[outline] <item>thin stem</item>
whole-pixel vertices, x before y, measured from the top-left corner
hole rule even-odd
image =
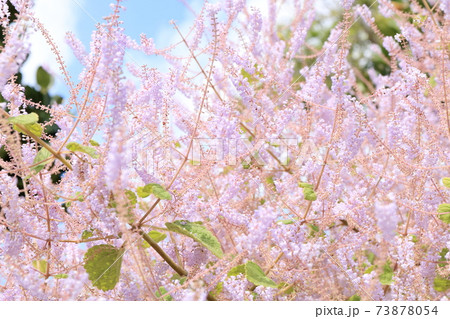
[[[183,268],[175,263],[171,258],[150,236],[146,234],[143,230],[139,229],[139,233],[148,244],[166,261],[172,269],[173,269],[181,276],[187,276],[188,272]]]
[[[190,53],[192,58],[193,58],[196,63],[204,76],[206,78],[207,82],[213,90],[218,99],[223,103],[225,103],[217,90],[211,81],[210,76],[211,75],[208,76],[198,60],[182,34],[175,23],[174,22],[174,27],[179,34]],[[280,161],[275,154],[269,150],[267,150],[270,156],[274,158],[280,165],[285,171],[291,174],[291,170],[284,165]],[[243,122],[238,123],[253,137],[255,137],[255,135],[248,127],[247,128]]]
[[[57,153],[61,152],[62,149],[67,142],[68,140],[75,130],[78,124],[81,119],[81,114],[84,110],[86,106],[88,99],[92,89],[92,85],[95,77],[96,69],[100,61],[100,57],[99,57],[96,62],[93,69],[93,73],[91,77],[91,81],[89,83],[85,99],[81,108],[80,113],[77,118],[73,126],[63,142],[60,146]]]

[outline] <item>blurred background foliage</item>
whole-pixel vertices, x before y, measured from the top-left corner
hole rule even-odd
[[[390,74],[389,55],[382,45],[382,41],[368,25],[360,18],[353,23],[348,32],[348,40],[351,44],[350,51],[347,59],[353,67],[356,75],[358,88],[362,94],[369,94],[373,91],[367,71],[372,68],[378,73],[382,75]],[[313,57],[305,59],[296,59],[296,61],[293,77],[293,81],[302,82],[303,78],[301,77],[299,72],[303,67],[312,65],[318,59],[314,55],[320,51],[328,38],[332,29],[341,21],[344,13],[342,9],[336,1],[336,6],[329,8],[330,12],[327,16],[317,16],[308,32],[306,40],[307,45],[302,50],[301,54],[305,56],[311,55]],[[393,36],[401,32],[394,18],[386,18],[378,11],[378,2],[373,0],[356,0],[353,5],[365,5],[369,7],[375,20],[375,23],[383,36]],[[396,9],[408,14],[414,14],[411,10],[411,1],[403,0],[393,0],[392,2]],[[280,26],[278,35],[282,39],[290,39],[290,29],[285,26]],[[424,2],[420,0],[416,2],[421,6],[425,8]],[[380,52],[377,52],[372,49],[374,45],[378,46]],[[331,86],[331,79],[328,79],[328,85]]]
[[[57,103],[59,104],[63,102],[63,98],[58,95],[51,95],[49,91],[54,81],[53,76],[46,71],[43,67],[39,67],[36,73],[36,79],[37,87],[32,86],[22,83],[22,75],[19,71],[15,76],[15,82],[23,86],[25,98],[30,101],[50,108],[53,103]],[[39,117],[39,123],[43,124],[48,122],[50,119],[50,115],[47,110],[39,109],[30,105],[24,105],[20,107],[27,113],[35,112]],[[51,137],[55,136],[59,128],[55,123],[51,125],[46,125],[44,130],[45,134]],[[9,24],[13,23],[16,19],[17,11],[9,0],[8,4],[10,15],[9,20]],[[0,158],[4,161],[10,161],[10,158],[3,144],[0,148]],[[0,25],[0,47],[4,48],[4,44],[6,35],[6,30]],[[62,173],[52,174],[52,182],[57,183],[60,179]],[[19,189],[23,190],[23,182],[20,176],[16,176],[18,180],[18,185]],[[0,102],[6,102],[2,95],[0,93]],[[6,108],[4,109],[9,113],[10,109]],[[0,166],[0,170],[3,170],[4,168]],[[8,174],[14,176],[16,174]]]

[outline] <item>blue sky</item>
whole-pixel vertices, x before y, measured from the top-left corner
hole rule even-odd
[[[91,38],[91,34],[97,23],[102,22],[103,18],[111,13],[110,3],[114,0],[35,0],[35,11],[37,16],[49,31],[60,49],[71,76],[75,81],[81,70],[81,66],[71,52],[70,48],[65,44],[64,38],[66,31],[71,31],[88,47]],[[126,34],[137,40],[142,32],[153,39],[157,47],[162,48],[178,40],[176,32],[168,22],[173,19],[181,26],[187,26],[194,20],[195,16],[191,10],[197,11],[202,4],[201,0],[126,0],[122,2],[127,8],[121,15]],[[67,91],[61,79],[58,80],[58,66],[43,37],[39,33],[35,33],[30,36],[31,43],[31,54],[23,69],[25,83],[35,85],[35,71],[40,64],[55,73],[57,80],[51,91],[54,94],[61,94],[67,96]],[[132,51],[127,54],[128,59],[139,63],[163,67],[161,59],[145,56]]]
[[[75,34],[84,44],[88,49],[92,31],[95,30],[95,25],[112,12],[110,5],[116,0],[35,0],[35,14],[45,26],[58,46],[72,78],[75,82],[82,69],[80,65],[64,40],[65,34],[69,31]],[[164,48],[181,40],[169,21],[174,19],[185,35],[196,17],[195,12],[199,12],[205,0],[125,0],[121,3],[127,8],[121,15],[126,34],[139,41],[140,34],[145,33],[149,38],[153,38],[157,48]],[[25,84],[35,85],[36,68],[43,66],[56,75],[56,81],[51,90],[51,94],[57,94],[67,97],[68,91],[59,74],[59,67],[54,56],[44,38],[38,31],[30,35],[31,45],[31,55],[22,69]],[[163,70],[167,70],[167,65],[161,57],[147,56],[142,53],[128,50],[124,62],[133,62],[139,65],[146,64],[151,67],[156,67]],[[289,6],[292,1],[286,0],[279,9],[279,20],[285,22],[292,18]],[[268,0],[247,0],[247,5],[258,7],[263,15],[267,14],[267,6]],[[317,0],[317,9],[324,10],[336,0]],[[225,0],[209,0],[209,2],[216,2]]]

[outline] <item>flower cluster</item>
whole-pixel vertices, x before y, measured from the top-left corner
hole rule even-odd
[[[290,18],[280,14],[287,8],[284,1],[269,0],[268,14],[239,0],[218,1],[215,5],[205,3],[187,34],[174,25],[181,41],[167,48],[157,48],[150,37],[129,38],[121,25],[122,3],[117,0],[105,22],[97,26],[88,49],[71,33],[66,39],[85,69],[79,76],[69,77],[60,55],[45,27],[33,17],[31,1],[11,1],[18,12],[15,23],[8,24],[9,14],[7,1],[1,0],[0,15],[6,38],[0,54],[0,90],[3,101],[0,112],[0,143],[9,160],[0,160],[0,300],[346,300],[355,295],[364,300],[446,300],[450,286],[449,246],[450,180],[442,181],[450,169],[449,68],[449,1],[405,2],[383,0],[372,6],[356,1],[340,1],[329,26],[321,25],[322,13],[316,12],[313,0],[295,1]],[[27,34],[30,24],[45,36],[65,77],[70,94],[64,101],[48,106],[30,101],[15,76],[28,53]],[[125,61],[125,54],[131,49],[163,58],[170,67],[165,71]],[[48,113],[48,123],[38,123],[34,113],[26,112],[29,105]],[[55,136],[48,134],[47,127],[54,123],[60,128]]]

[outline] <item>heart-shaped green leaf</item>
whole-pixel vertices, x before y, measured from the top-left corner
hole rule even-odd
[[[117,248],[111,245],[102,244],[91,247],[85,254],[84,259],[85,262],[84,267],[89,276],[89,278],[94,286],[104,291],[113,289],[118,282],[119,281],[122,261],[122,256],[125,250]]]

